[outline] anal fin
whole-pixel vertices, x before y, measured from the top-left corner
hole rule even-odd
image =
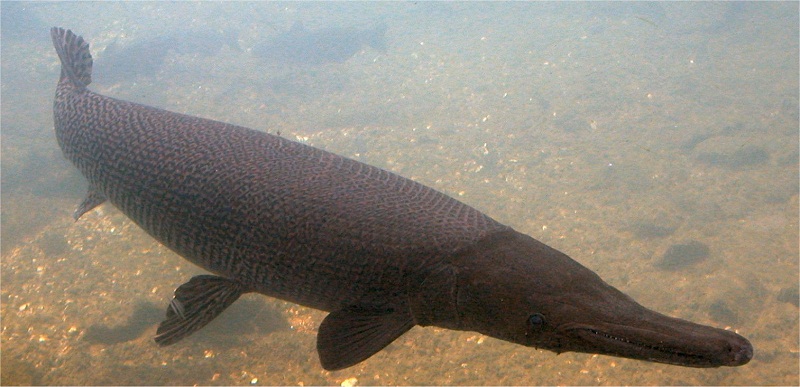
[[[76,221],[84,214],[89,211],[105,202],[107,200],[104,194],[99,191],[90,185],[87,194],[85,198],[76,209],[73,214],[73,219]]]
[[[194,277],[188,282],[175,289],[174,297],[169,306],[166,313],[166,319],[159,325],[155,339],[158,344],[164,346],[173,344],[199,330],[219,315],[245,292],[245,288],[239,283],[222,277],[210,275],[200,275]]]
[[[338,370],[352,366],[368,358],[388,345],[415,325],[409,313],[390,309],[378,309],[359,307],[353,307],[332,312],[323,320],[320,326],[317,339],[317,348],[322,366],[327,370]]]

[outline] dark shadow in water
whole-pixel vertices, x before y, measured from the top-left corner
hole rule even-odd
[[[796,287],[786,287],[781,289],[777,297],[778,301],[789,303],[796,307],[800,307],[800,290]]]
[[[248,299],[240,299],[207,326],[185,340],[190,340],[209,344],[229,346],[240,342],[245,336],[256,335],[262,335],[281,330],[288,330],[290,325],[278,310],[258,300]],[[96,324],[89,327],[86,331],[84,338],[88,343],[110,345],[131,341],[138,338],[147,330],[158,325],[165,317],[167,305],[161,306],[146,302],[138,303],[130,318],[123,325],[111,327]]]
[[[89,327],[84,336],[84,340],[91,343],[110,345],[129,341],[137,338],[148,328],[159,321],[163,316],[162,310],[154,304],[143,302],[136,305],[133,313],[126,323],[120,326],[113,327],[109,327],[96,324]]]
[[[247,341],[252,337],[266,335],[271,333],[290,329],[290,325],[281,311],[257,298],[245,298],[237,301],[200,331],[185,339],[195,341],[199,343],[217,346],[221,348],[234,346]],[[163,311],[166,313],[166,304]],[[162,314],[160,321],[165,316]]]
[[[666,226],[646,221],[633,222],[629,227],[629,230],[639,239],[650,239],[667,237],[673,234],[676,229],[674,226]]]
[[[727,303],[721,300],[717,300],[709,306],[709,314],[711,318],[720,323],[729,324],[739,324],[739,318],[737,313],[729,307]]]
[[[373,28],[365,30],[360,30],[352,28],[332,27],[316,30],[307,30],[301,22],[296,22],[290,30],[279,34],[257,44],[252,50],[254,55],[261,58],[275,63],[314,66],[329,63],[343,63],[359,51],[365,46],[369,46],[380,52],[386,52],[387,45],[385,36],[387,29],[386,23],[379,23]]]
[[[149,39],[139,39],[122,44],[115,41],[108,46],[95,60],[93,77],[98,83],[107,85],[124,81],[132,81],[141,76],[154,76],[160,71],[170,54],[185,55],[192,55],[203,58],[216,55],[223,46],[227,46],[234,50],[241,51],[236,35],[231,31],[220,31],[209,29],[199,30],[177,31],[165,33]]]
[[[2,356],[2,363],[0,366],[0,385],[6,386],[17,385],[23,386],[28,385],[37,385],[41,384],[41,375],[32,364],[22,361],[11,356]]]
[[[708,164],[735,170],[745,169],[746,168],[765,164],[769,161],[770,157],[768,152],[762,148],[748,145],[741,148],[730,154],[711,152],[702,153],[697,156],[698,161]]]
[[[682,269],[693,265],[707,258],[710,251],[707,245],[698,241],[691,241],[685,244],[677,244],[670,246],[666,253],[654,266],[663,270],[674,271]]]

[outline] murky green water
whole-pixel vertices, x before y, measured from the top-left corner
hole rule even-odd
[[[742,384],[799,385],[798,368],[798,3],[541,4],[429,3],[324,4],[266,3],[2,3],[2,54],[2,380],[2,384],[474,384],[483,385],[580,384]],[[60,67],[47,32],[52,24],[72,29],[91,42],[97,76],[91,88],[103,94],[280,134],[393,171],[439,189],[572,256],[642,304],[670,315],[737,331],[752,340],[756,355],[748,365],[736,368],[694,369],[586,354],[555,354],[498,341],[478,334],[417,327],[374,357],[350,369],[330,373],[319,367],[314,336],[324,313],[258,295],[245,296],[203,331],[171,347],[159,348],[151,339],[175,288],[201,271],[153,241],[109,204],[74,222],[69,216],[84,194],[85,180],[62,157],[53,135],[52,96]],[[248,50],[261,40],[287,30],[298,20],[310,29],[334,26],[368,28],[383,20],[388,25],[386,53],[365,48],[347,61],[310,67],[285,66],[253,57]],[[140,74],[107,83],[100,76],[103,51],[109,46],[205,27],[235,32],[242,52],[225,45],[211,52],[170,53],[153,74]]]

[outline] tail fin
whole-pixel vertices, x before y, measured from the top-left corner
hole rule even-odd
[[[66,30],[54,26],[51,30],[51,37],[55,48],[61,61],[62,68],[61,75],[61,80],[67,78],[77,87],[81,88],[85,87],[91,83],[91,74],[93,62],[89,49],[89,44],[81,37],[76,35],[70,30]]]

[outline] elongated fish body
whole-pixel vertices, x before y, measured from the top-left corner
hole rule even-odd
[[[381,169],[259,131],[110,98],[89,91],[92,65],[88,44],[70,31],[55,28],[50,32],[63,66],[54,104],[55,132],[63,152],[89,181],[89,192],[74,214],[75,218],[108,200],[153,237],[187,259],[215,274],[197,276],[177,289],[155,339],[160,345],[172,344],[200,329],[245,292],[257,292],[330,312],[320,327],[317,346],[324,368],[342,369],[370,357],[415,325],[436,325],[454,329],[480,331],[501,339],[560,352],[568,350],[609,354],[700,367],[745,364],[753,354],[751,344],[736,334],[667,317],[641,307],[569,257],[499,223],[475,209],[430,188]],[[598,316],[609,309],[595,304],[597,298],[618,300],[614,311],[630,310],[631,316]],[[566,313],[558,307],[571,297],[588,311]],[[626,347],[610,337],[623,337],[632,331]],[[596,320],[621,322],[615,325],[591,325]],[[672,347],[662,344],[669,335],[677,335]],[[547,297],[555,292],[564,292],[557,303]],[[687,327],[698,337],[685,337]],[[653,339],[652,330],[663,331]]]
[[[330,312],[372,296],[385,299],[376,289],[401,285],[393,282],[411,265],[421,265],[414,257],[434,259],[468,246],[488,234],[507,228],[472,208],[434,190],[384,170],[273,135],[215,121],[180,114],[106,97],[76,86],[67,77],[59,83],[54,107],[57,137],[63,152],[89,180],[91,194],[106,198],[152,236],[190,261],[219,275],[236,280],[246,288]]]
[[[386,40],[385,35],[387,27],[384,23],[380,23],[373,28],[365,30],[359,30],[351,28],[338,28],[334,27],[311,31],[306,29],[301,22],[296,22],[290,30],[258,44],[252,50],[253,54],[261,58],[278,63],[309,65],[313,66],[331,62],[341,63],[346,61],[362,49],[365,45],[381,52],[386,52]]]

